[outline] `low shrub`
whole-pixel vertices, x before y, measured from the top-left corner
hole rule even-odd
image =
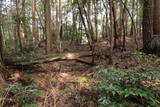
[[[111,68],[97,67],[98,72],[95,74],[95,78],[96,78],[98,82],[97,86],[97,90],[99,93],[99,98],[98,102],[100,107],[124,107],[128,106],[132,107],[136,106],[137,107],[141,106],[156,107],[160,106],[160,93],[157,92],[160,86],[159,79],[160,79],[160,75],[159,71],[147,72],[140,72],[125,70],[121,70],[113,68]]]
[[[42,94],[41,93],[42,91],[37,88],[39,87],[32,85],[27,86],[15,85],[9,85],[6,89],[7,93],[8,91],[10,95],[12,95],[16,103],[17,101],[19,104],[20,105],[24,106],[23,105],[35,103]]]

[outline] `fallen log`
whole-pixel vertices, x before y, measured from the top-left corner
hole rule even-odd
[[[46,55],[41,57],[35,58],[30,58],[26,57],[25,59],[23,56],[22,61],[20,57],[16,58],[18,59],[14,58],[5,58],[4,61],[6,65],[11,66],[26,66],[30,67],[28,66],[32,65],[46,63],[51,62],[58,61],[73,60],[83,63],[90,65],[94,65],[92,63],[86,60],[82,59],[82,57],[87,57],[92,56],[92,53],[90,52],[83,52],[79,53],[67,53],[52,55]]]

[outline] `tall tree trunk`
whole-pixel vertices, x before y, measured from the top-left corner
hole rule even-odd
[[[81,38],[79,34],[78,36],[77,27],[77,15],[75,14],[74,7],[71,9],[73,9],[72,14],[72,19],[73,23],[72,24],[73,28],[73,32],[76,37],[75,40],[76,38],[76,43],[79,44],[81,43]],[[80,23],[80,21],[78,22]],[[81,24],[79,24],[79,25],[80,25]]]
[[[109,26],[109,20],[111,20],[109,19],[110,17],[109,17],[109,11],[110,11],[110,8],[108,8],[108,3],[107,3],[107,0],[103,1],[103,5],[105,9],[105,15],[104,18],[105,18],[105,23],[104,23],[105,24],[104,26],[105,27],[103,32],[104,32],[104,37],[107,37],[108,35],[110,35],[109,28],[111,27]],[[105,31],[105,32],[104,32]]]
[[[93,2],[94,6],[94,18],[95,26],[95,30],[96,42],[98,38],[98,22],[97,18],[98,10],[97,11],[98,0],[94,0]]]
[[[0,24],[0,96],[1,98],[1,94],[3,90],[3,86],[5,83],[5,79],[7,72],[6,73],[3,65],[3,42],[2,29],[1,22]]]
[[[21,13],[20,14],[24,17],[24,19],[21,19],[22,23],[20,23],[20,27],[22,31],[21,31],[22,38],[24,38],[22,39],[22,44],[26,44],[28,42],[28,35],[27,36],[26,11],[25,11],[25,6],[26,6],[25,3],[26,3],[26,0],[22,0],[22,9],[21,9]],[[23,31],[23,32],[22,32]]]
[[[52,45],[51,30],[51,11],[50,4],[50,0],[44,0],[44,10],[45,24],[45,29],[46,43],[46,54],[51,54],[52,52]]]
[[[21,1],[17,0],[16,1],[16,13],[17,17],[16,22],[16,29],[17,33],[16,33],[18,38],[19,46],[19,47],[22,52],[22,38],[20,32],[20,26],[21,20],[20,19],[20,15],[19,2]]]
[[[160,35],[160,0],[153,0],[154,2],[154,10],[153,13],[154,11],[153,19],[154,17],[153,24],[153,34],[156,35]]]
[[[135,4],[135,0],[132,0],[132,16],[134,20],[134,14]],[[132,20],[131,22],[131,26],[130,35],[133,36],[134,29],[133,22]]]
[[[113,44],[114,46],[113,42],[115,42],[113,40],[114,34],[115,30],[114,32],[115,28],[114,30],[114,22],[113,18],[114,18],[113,14],[112,10],[113,12],[112,8],[113,10],[112,5],[113,5],[112,2],[113,4],[112,0],[109,0],[110,16],[110,21],[111,33],[109,41],[110,39],[110,46],[109,59],[109,64],[113,64],[113,57],[112,59],[113,53]]]
[[[111,8],[112,12],[111,10],[113,17],[112,21],[113,19],[114,29],[114,35],[113,33],[114,37],[114,48],[118,48],[117,47],[118,42],[117,44],[118,40],[117,27],[116,16],[116,12],[115,5],[113,1],[109,1],[113,3],[110,3],[110,5],[112,9]]]
[[[143,36],[143,49],[145,52],[149,52],[150,50],[150,45],[151,39],[153,32],[153,0],[144,0],[144,4],[143,17],[143,24],[142,22],[143,26],[143,32],[142,30]]]
[[[41,15],[40,12],[37,11],[37,8],[36,11],[38,18],[39,25],[41,26],[42,30],[39,29],[39,32],[42,32],[42,36],[43,34],[42,38],[41,36],[39,36],[39,40],[43,39],[44,41],[45,39],[45,34],[44,36],[45,30],[45,28],[42,21],[43,17],[41,19]]]
[[[57,34],[56,32],[57,39],[56,43],[57,41],[57,48],[58,52],[62,53],[60,52],[62,52],[61,41],[61,28],[62,24],[61,26],[62,22],[62,12],[61,7],[62,9],[61,4],[61,0],[57,0],[56,9],[56,26],[57,26],[56,30]]]
[[[34,19],[36,19],[35,15],[36,11],[36,0],[32,0],[32,35],[33,37],[35,42],[38,42],[39,41],[37,29],[36,20]]]
[[[127,5],[127,0],[125,0],[125,2],[123,3],[125,4],[123,5],[121,1],[122,10],[122,21],[123,35],[123,50],[125,50],[126,42],[127,28],[127,12],[125,7],[124,5],[125,5]],[[132,22],[132,24],[133,24],[133,23]]]

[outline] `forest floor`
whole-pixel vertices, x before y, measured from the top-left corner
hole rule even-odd
[[[37,69],[29,70],[17,70],[14,72],[12,72],[10,77],[8,81],[12,86],[15,85],[21,85],[25,87],[25,86],[36,85],[38,86],[38,90],[42,90],[41,97],[41,98],[36,99],[37,100],[32,102],[39,105],[38,107],[97,107],[97,104],[98,94],[96,91],[96,81],[94,77],[95,72],[97,72],[96,70],[96,66],[92,66],[82,63],[74,61],[70,61],[66,60],[68,61],[60,61],[41,64],[36,65]],[[96,45],[96,52],[100,54],[95,58],[95,62],[97,66],[102,65],[108,67],[114,67],[120,69],[127,69],[139,71],[141,72],[148,71],[156,66],[155,61],[156,60],[154,56],[148,55],[143,55],[138,51],[136,49],[134,40],[131,38],[127,38],[126,49],[125,51],[121,51],[120,49],[115,49],[113,53],[113,61],[114,61],[113,65],[108,65],[108,52],[109,54],[108,48],[109,46],[107,40],[100,40]],[[84,52],[89,51],[89,47],[86,45],[77,45],[72,43],[64,42],[62,46],[63,46],[65,52]],[[13,100],[7,102],[5,107],[11,107],[11,105],[14,107],[18,107],[18,103],[17,105],[14,101],[19,100],[19,98],[15,97],[17,96],[18,95],[12,95],[12,94],[7,97],[12,99]],[[84,59],[90,62],[91,61],[91,57],[89,57]],[[140,43],[138,47],[141,47]],[[24,102],[27,103],[29,102]]]

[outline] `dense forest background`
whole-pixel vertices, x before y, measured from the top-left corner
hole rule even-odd
[[[51,49],[47,48],[51,48],[57,52],[64,52],[64,47],[61,42],[66,41],[75,41],[80,44],[88,44],[91,48],[95,47],[91,45],[94,45],[100,38],[107,38],[110,43],[111,41],[109,36],[113,36],[112,39],[114,47],[118,47],[120,46],[125,47],[125,43],[126,35],[134,38],[138,43],[139,38],[142,37],[142,24],[143,2],[134,0],[135,1],[129,1],[118,0],[113,1],[97,0],[91,1],[87,0],[81,1],[74,0],[50,1],[42,1],[34,0],[28,1],[24,0],[20,1],[16,0],[10,1],[2,1],[1,6],[2,20],[1,18],[2,28],[2,34],[6,36],[3,37],[4,41],[4,49],[8,50],[12,50],[24,52],[26,47],[31,45],[32,49],[38,45],[42,45],[42,42],[47,41],[46,48],[46,53],[50,53]],[[31,47],[30,49],[27,51],[31,51]]]
[[[160,104],[160,76],[159,71],[160,57],[159,59],[160,51],[160,0],[0,0],[0,106],[5,107],[88,107],[108,107],[145,106],[158,107]]]

